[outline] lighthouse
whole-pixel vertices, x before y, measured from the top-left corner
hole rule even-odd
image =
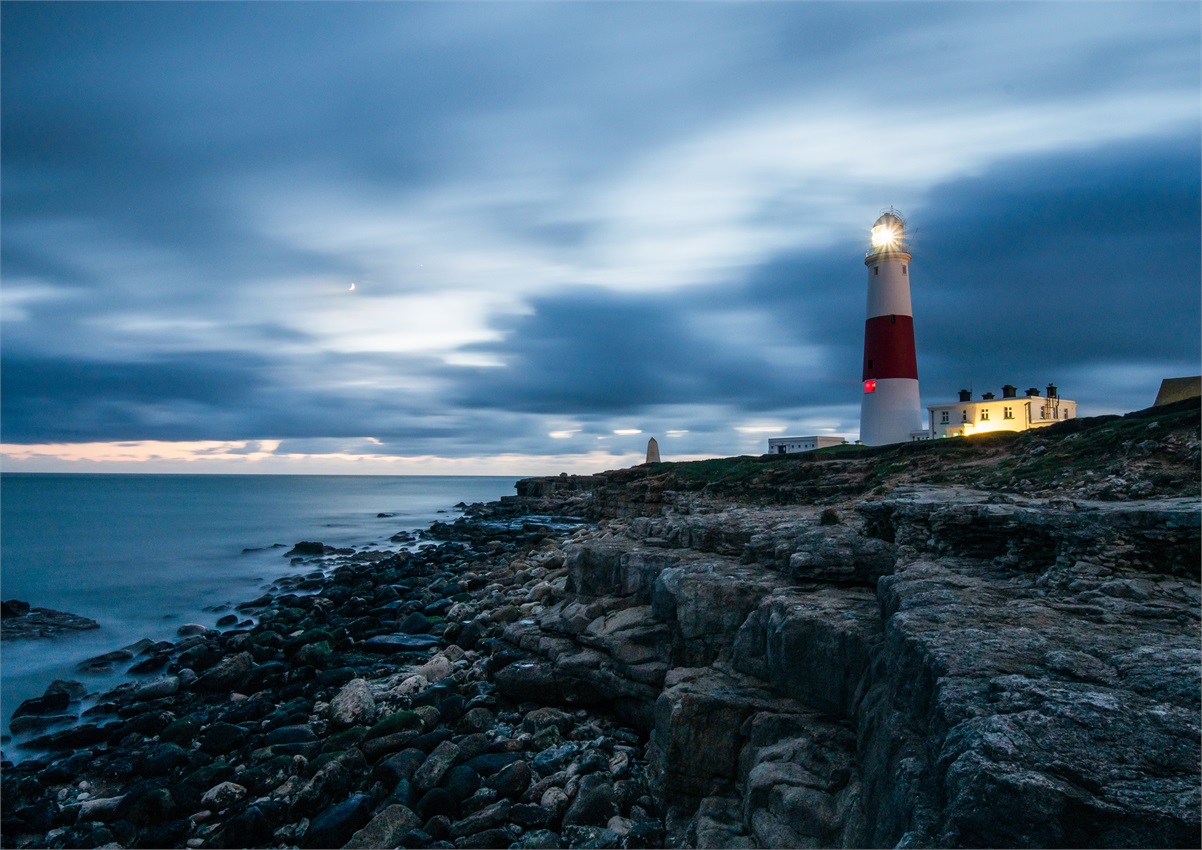
[[[912,433],[923,428],[923,412],[920,403],[912,311],[908,270],[911,258],[907,241],[904,219],[892,208],[877,219],[871,231],[871,245],[864,260],[868,273],[867,311],[862,378],[861,442],[866,445],[879,445],[912,440]]]

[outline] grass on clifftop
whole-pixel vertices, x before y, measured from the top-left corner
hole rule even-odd
[[[1033,495],[1058,495],[1086,499],[1133,499],[1200,494],[1199,450],[1200,412],[1197,398],[1121,416],[1100,416],[1071,420],[1027,432],[995,432],[967,438],[953,438],[875,447],[843,446],[790,455],[745,456],[637,467],[645,476],[657,478],[664,488],[708,493],[752,502],[820,504],[884,492],[898,485],[912,483],[953,484]]]

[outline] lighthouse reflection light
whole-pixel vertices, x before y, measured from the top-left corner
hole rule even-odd
[[[895,229],[886,225],[878,225],[872,228],[871,235],[871,239],[873,247],[891,247],[896,240],[897,236]]]

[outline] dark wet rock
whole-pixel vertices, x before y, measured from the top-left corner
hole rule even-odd
[[[167,676],[142,684],[132,695],[133,700],[146,701],[160,699],[174,694],[180,690],[180,679],[175,676]]]
[[[249,806],[236,814],[222,826],[212,845],[221,848],[251,848],[273,844],[273,835],[280,815],[260,804]]]
[[[424,823],[428,822],[431,818],[441,815],[451,818],[457,816],[459,809],[458,803],[450,793],[442,788],[433,788],[420,797],[415,806],[415,810]]]
[[[401,845],[406,834],[417,828],[419,819],[417,814],[404,805],[394,804],[388,806],[373,816],[371,820],[361,829],[356,832],[344,846],[346,848],[393,848]]]
[[[145,674],[158,671],[166,667],[170,661],[170,655],[167,653],[160,653],[148,657],[134,664],[129,668],[128,672],[132,674]]]
[[[641,850],[645,848],[658,848],[664,846],[665,832],[663,825],[657,820],[637,820],[632,823],[628,832],[623,841],[623,846],[632,850]]]
[[[253,657],[249,652],[242,652],[218,662],[198,679],[194,686],[195,690],[206,691],[229,691],[235,689],[255,665]]]
[[[492,729],[496,724],[496,717],[493,712],[483,706],[477,706],[467,711],[459,721],[458,728],[466,733],[479,732],[486,732]]]
[[[487,785],[497,791],[500,796],[515,800],[520,798],[530,786],[532,778],[532,772],[526,761],[518,760],[500,770],[487,780]]]
[[[26,735],[44,731],[54,727],[72,723],[78,718],[73,714],[63,714],[59,715],[33,715],[17,717],[10,721],[9,728],[14,735]]]
[[[506,821],[509,810],[512,804],[506,800],[501,800],[474,813],[454,823],[450,829],[450,835],[452,839],[472,835],[498,826]]]
[[[449,769],[441,780],[440,786],[447,790],[456,800],[461,802],[472,796],[480,786],[481,780],[479,774],[468,765],[458,765]]]
[[[7,600],[0,604],[0,634],[3,640],[26,640],[52,637],[70,632],[84,631],[99,628],[99,623],[92,619],[51,609],[31,606],[27,603],[17,600]]]
[[[247,740],[248,730],[242,726],[221,721],[217,721],[209,726],[198,738],[201,750],[214,755],[227,753],[238,748]],[[173,740],[178,740],[178,736],[173,735]]]
[[[297,794],[290,807],[289,813],[292,818],[310,817],[327,807],[347,793],[351,785],[352,776],[345,766],[337,761],[332,761],[318,768]]]
[[[43,798],[27,806],[22,807],[11,813],[22,823],[22,831],[46,833],[54,826],[59,814],[59,808],[51,799]]]
[[[415,772],[425,760],[425,753],[415,748],[410,748],[394,754],[380,761],[373,770],[373,778],[383,782],[387,785],[404,780],[411,780]]]
[[[562,838],[567,846],[573,850],[593,850],[593,848],[610,848],[620,846],[620,837],[617,833],[601,827],[584,825],[571,825],[563,827]]]
[[[166,776],[177,768],[188,764],[190,751],[175,743],[160,743],[151,747],[141,762],[140,771],[146,776]]]
[[[449,740],[444,740],[435,747],[415,773],[413,777],[414,786],[419,791],[425,791],[439,784],[443,776],[458,757],[460,752],[459,747]]]
[[[450,724],[454,723],[462,717],[465,711],[466,701],[460,694],[453,694],[441,700],[436,705],[443,722]]]
[[[430,732],[413,738],[409,744],[414,747],[429,753],[433,751],[439,745],[450,740],[453,736],[452,730],[444,728],[436,728]]]
[[[607,775],[595,773],[583,777],[576,796],[562,818],[565,826],[605,826],[617,812],[614,802],[613,786]]]
[[[394,654],[408,652],[417,652],[441,645],[442,641],[438,636],[430,635],[417,635],[389,634],[373,636],[363,642],[362,647],[365,651],[383,654]]]
[[[29,614],[31,607],[29,603],[19,600],[6,600],[0,603],[0,618],[17,617],[21,617]]]
[[[431,624],[429,618],[419,612],[416,611],[409,614],[397,624],[397,628],[402,633],[410,635],[417,635],[426,633],[430,630]]]
[[[16,718],[33,715],[37,716],[54,715],[62,715],[66,710],[70,702],[69,695],[63,691],[25,700],[17,708],[11,717]]]
[[[96,821],[86,821],[70,827],[47,845],[53,848],[95,848],[116,843],[117,839],[112,830],[104,824]]]
[[[557,813],[536,804],[520,803],[512,806],[508,813],[509,820],[528,830],[545,828],[553,824],[557,819]]]
[[[324,544],[320,542],[310,541],[299,541],[288,552],[284,553],[284,557],[297,556],[319,556],[324,554],[325,550]]]
[[[425,749],[414,746],[418,736],[413,730],[385,735],[380,737],[365,739],[361,746],[365,755],[373,761],[390,754],[412,749],[424,753]]]
[[[236,610],[243,611],[247,611],[265,607],[271,604],[274,597],[270,594],[264,594],[255,599],[245,603],[240,604],[236,606]]]
[[[408,831],[400,837],[398,844],[399,847],[415,850],[422,850],[431,846],[435,839],[428,833],[421,829],[414,829]]]
[[[115,811],[115,818],[128,821],[136,826],[141,826],[162,822],[170,818],[177,809],[175,800],[162,779],[151,779],[138,782],[130,786]]]
[[[181,846],[188,840],[191,830],[191,822],[186,818],[178,818],[162,824],[157,824],[146,827],[140,832],[135,847],[150,849]]]
[[[486,849],[499,847],[508,847],[516,836],[507,829],[494,827],[469,835],[458,840],[453,846],[464,848],[482,848]]]
[[[122,729],[119,724],[98,725],[94,724],[84,724],[73,728],[50,733],[26,742],[24,746],[36,750],[78,749],[109,741]]]
[[[308,848],[336,848],[345,845],[357,831],[367,825],[372,815],[373,802],[369,795],[356,793],[341,802],[329,807],[313,818],[300,846]]]
[[[281,726],[268,731],[263,737],[263,743],[267,746],[281,744],[304,744],[318,742],[318,736],[309,725],[302,724]]]
[[[521,836],[518,841],[510,845],[511,848],[520,848],[524,850],[548,850],[565,846],[564,842],[559,833],[544,829],[536,829]]]
[[[91,672],[111,670],[115,664],[128,661],[133,658],[133,653],[125,649],[119,649],[84,660],[78,664],[76,669],[83,672]]]
[[[521,754],[514,752],[484,753],[471,759],[466,763],[482,776],[491,776],[511,764],[522,759]]]

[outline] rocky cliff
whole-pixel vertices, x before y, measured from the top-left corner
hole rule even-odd
[[[502,634],[527,657],[497,673],[497,690],[511,698],[603,706],[650,736],[650,768],[657,798],[667,807],[669,844],[702,847],[1028,846],[1199,846],[1199,712],[1199,415],[1188,403],[1120,417],[1079,420],[1029,434],[784,457],[643,466],[594,476],[521,481],[513,510],[587,515],[598,522],[562,544],[566,573],[539,590],[538,602]]]

